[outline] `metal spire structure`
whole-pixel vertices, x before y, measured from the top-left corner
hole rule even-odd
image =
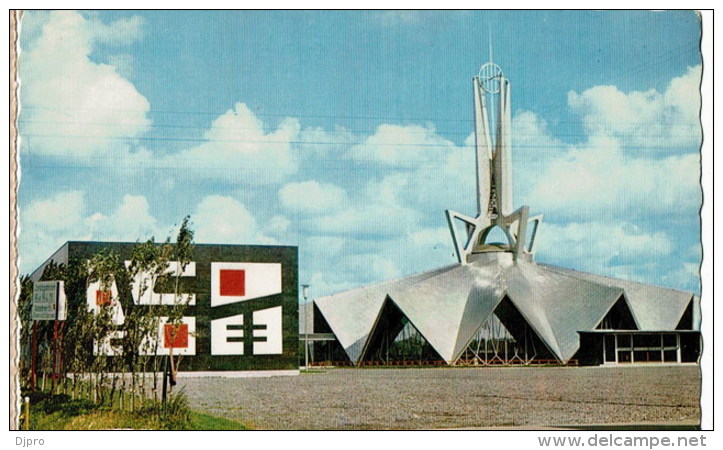
[[[455,211],[447,210],[446,215],[457,257],[460,263],[466,264],[474,253],[499,251],[512,252],[516,260],[522,255],[528,255],[532,259],[532,247],[537,228],[542,219],[542,215],[529,219],[529,206],[523,206],[513,212],[511,152],[511,120],[510,83],[498,65],[490,62],[482,66],[477,76],[473,77],[477,195],[478,212],[474,218]],[[495,227],[499,227],[504,233],[507,239],[507,243],[495,243],[487,242],[487,238]],[[529,244],[525,243],[528,222],[533,222],[533,232]],[[465,224],[465,234],[459,233],[455,219]],[[496,114],[490,110],[496,104]]]

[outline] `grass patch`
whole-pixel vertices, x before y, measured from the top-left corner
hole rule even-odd
[[[163,428],[159,427],[159,422],[153,417],[141,416],[125,411],[101,410],[68,418],[59,422],[62,426],[61,430],[108,430],[119,429],[142,430],[158,430]]]
[[[213,416],[202,413],[191,411],[191,420],[192,430],[248,430],[250,428],[241,423],[227,419]]]
[[[111,430],[116,429],[139,430],[245,430],[249,428],[238,422],[189,410],[186,396],[180,392],[171,397],[164,408],[160,403],[149,401],[140,408],[133,412],[98,406],[86,399],[72,399],[67,395],[36,392],[30,395],[31,399],[30,430]]]

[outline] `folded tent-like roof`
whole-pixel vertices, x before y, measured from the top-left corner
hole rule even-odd
[[[514,261],[509,253],[488,253],[467,264],[460,264],[316,299],[315,303],[351,360],[358,363],[374,327],[380,320],[385,300],[392,301],[440,356],[450,365],[458,358],[485,320],[492,314],[506,296],[554,356],[563,362],[573,358],[579,347],[578,331],[594,330],[616,303],[622,299],[634,313],[634,319],[640,329],[674,329],[691,298],[678,291],[644,285],[605,278],[522,260]],[[640,316],[652,315],[653,319],[641,324]],[[660,307],[667,311],[650,314]],[[664,317],[656,323],[657,316]]]

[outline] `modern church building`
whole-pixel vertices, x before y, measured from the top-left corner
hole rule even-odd
[[[314,342],[313,360],[360,365],[409,364],[476,365],[539,364],[678,363],[698,361],[701,350],[700,319],[700,300],[695,294],[635,282],[605,277],[539,263],[534,260],[533,248],[542,216],[530,217],[528,205],[513,210],[511,158],[511,122],[510,83],[497,65],[488,62],[473,79],[478,213],[473,216],[447,210],[446,215],[459,263],[435,270],[315,299],[313,303],[313,328],[307,323],[301,334]]]

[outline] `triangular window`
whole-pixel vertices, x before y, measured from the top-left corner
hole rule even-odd
[[[311,364],[317,364],[343,365],[351,363],[350,359],[337,339],[329,341],[315,341],[310,343]],[[333,333],[328,323],[315,303],[313,305],[313,333],[320,333],[329,334]],[[303,359],[303,345],[300,350],[300,354]]]
[[[361,360],[362,365],[368,364],[375,365],[415,365],[442,364],[443,360],[406,316],[391,299],[387,297],[382,308],[377,322],[372,331],[363,353]]]
[[[606,315],[601,321],[596,328],[602,330],[637,330],[638,328],[635,323],[633,316],[625,300],[624,296],[621,296]]]
[[[482,324],[456,362],[459,365],[501,365],[543,363],[556,363],[557,359],[547,348],[537,334],[530,326],[509,298],[505,297],[495,310]]]
[[[693,330],[693,299],[691,299],[678,324],[675,330]]]

